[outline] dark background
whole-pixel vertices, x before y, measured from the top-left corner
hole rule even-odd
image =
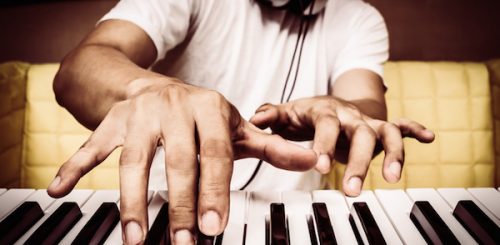
[[[427,60],[481,61],[500,57],[500,0],[367,0],[380,11],[386,20],[390,37],[390,60]],[[14,1],[0,0],[0,62],[12,60],[18,60],[37,63],[46,62],[59,62],[68,51],[77,45],[80,40],[92,29],[98,19],[118,1],[114,0],[32,1],[34,0]]]

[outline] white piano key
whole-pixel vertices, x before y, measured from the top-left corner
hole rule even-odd
[[[242,191],[234,191],[230,193],[230,211],[228,219],[228,223],[224,231],[223,236],[222,245],[243,244],[243,236],[245,221],[245,215],[247,200],[246,192]]]
[[[247,227],[246,240],[246,244],[266,244],[265,239],[266,221],[266,217],[269,218],[270,214],[270,204],[274,202],[281,202],[280,193],[276,192],[251,192],[249,198],[249,206],[246,217],[248,218]]]
[[[33,189],[10,189],[0,196],[0,220],[3,220],[7,215],[8,214],[18,206],[30,195],[34,193],[36,191]]]
[[[453,210],[439,194],[435,189],[426,188],[424,189],[406,189],[408,194],[413,201],[428,201],[438,214],[443,220],[453,233],[460,242],[462,244],[477,244],[476,242],[452,214]]]
[[[122,235],[121,222],[119,222],[110,234],[104,244],[107,245],[123,244]],[[150,203],[154,193],[155,192],[150,190],[149,192],[148,190],[148,203]],[[120,203],[118,200],[117,205],[120,210]]]
[[[454,209],[459,201],[464,200],[471,200],[497,225],[498,226],[500,226],[500,220],[495,217],[489,210],[470,193],[465,189],[461,188],[440,188],[438,189],[437,189],[440,195],[445,199],[452,209]]]
[[[330,219],[334,232],[336,238],[337,244],[357,244],[357,241],[349,221],[349,214],[350,214],[345,198],[344,194],[339,191],[333,190],[317,190],[312,192],[312,196],[313,202],[325,203],[327,207]]]
[[[43,211],[44,209],[44,211],[54,203],[56,199],[49,196],[47,192],[47,190],[43,189],[39,190],[37,190],[22,202],[25,202],[30,201],[37,202],[40,206]]]
[[[75,202],[80,208],[86,202],[93,192],[92,190],[74,190],[64,197],[55,200],[45,211],[45,215],[22,236],[15,244],[24,244],[26,240],[30,237],[33,232],[37,230],[40,226],[62,203],[67,202]]]
[[[85,203],[81,209],[82,213],[82,217],[61,241],[60,244],[71,244],[78,234],[83,228],[90,219],[101,205],[104,202],[112,202],[116,203],[119,198],[119,190],[99,190],[94,192],[87,202]]]
[[[396,230],[399,236],[405,244],[427,244],[422,236],[411,220],[410,215],[411,209],[413,204],[409,198],[403,190],[384,190],[378,189],[374,191],[377,199],[382,206],[385,212],[391,221],[393,226]]]
[[[285,206],[285,212],[287,216],[288,220],[288,224],[290,243],[292,245],[307,245],[311,244],[311,239],[308,230],[307,218],[311,215],[312,211],[312,200],[310,192],[294,191],[282,192],[282,200]]]
[[[494,216],[498,219],[500,219],[500,192],[492,188],[468,188],[467,190],[477,199],[490,211],[491,211]]]
[[[0,196],[8,190],[4,188],[0,188]]]
[[[382,208],[378,202],[373,192],[371,191],[362,191],[359,197],[345,197],[348,204],[349,209],[351,209],[353,202],[366,202],[387,244],[402,244],[401,240],[396,232],[389,219],[384,212]]]

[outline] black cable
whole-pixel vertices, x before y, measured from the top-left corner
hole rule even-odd
[[[309,25],[309,19],[304,16],[302,16],[300,21],[300,25],[298,34],[292,58],[287,75],[285,80],[285,84],[283,88],[282,93],[280,100],[280,104],[284,102],[284,98],[293,66],[294,64],[296,54],[300,41],[300,47],[298,56],[297,67],[292,85],[291,90],[285,102],[289,102],[290,99],[295,87],[298,76],[299,71],[302,52]],[[253,181],[262,165],[263,160],[259,160],[257,165],[254,171],[251,176],[248,180],[239,190],[243,190]],[[315,0],[312,0],[312,4],[310,8],[309,14],[311,14],[314,7]],[[304,23],[306,24],[305,29],[303,27]],[[298,1],[301,3],[303,2]],[[301,39],[302,36],[302,41]]]
[[[294,49],[293,55],[291,60],[288,72],[285,80],[285,84],[283,88],[282,93],[280,100],[280,104],[284,102],[284,98],[286,91],[286,89],[288,86],[289,79],[292,71],[296,55],[296,51],[297,51],[302,34],[304,21],[304,17],[302,17],[300,21],[299,31],[298,34]]]

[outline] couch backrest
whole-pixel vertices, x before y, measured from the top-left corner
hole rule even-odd
[[[32,65],[27,73],[26,108],[23,141],[23,150],[21,168],[21,187],[27,187],[46,188],[55,175],[60,165],[70,157],[87,139],[91,132],[82,126],[63,108],[57,104],[52,87],[52,83],[59,66],[55,64],[46,64],[42,65]],[[118,157],[117,152],[106,161],[80,181],[77,187],[84,188],[118,188]]]
[[[486,66],[481,63],[452,63],[390,62],[385,65],[385,79],[389,87],[387,95],[390,118],[408,117],[423,123],[436,132],[437,137],[435,143],[428,145],[419,144],[412,140],[406,140],[406,162],[402,181],[394,185],[387,184],[381,177],[381,155],[374,159],[365,188],[395,187],[400,188],[454,186],[468,187],[479,186],[493,186],[495,165],[494,160],[491,102],[488,72]],[[22,91],[22,78],[27,79],[24,127],[14,126],[14,118],[10,123],[12,132],[22,130],[23,143],[21,148],[20,140],[9,140],[20,149],[9,152],[0,148],[0,159],[10,160],[0,162],[11,172],[19,171],[17,175],[22,187],[45,188],[53,178],[58,168],[86,139],[91,132],[77,123],[69,113],[57,105],[52,89],[52,80],[58,68],[58,64],[32,65],[12,63],[0,65],[0,86],[4,86],[6,80],[17,84],[9,87],[13,94],[9,98],[19,96]],[[108,160],[84,178],[77,186],[83,188],[118,188],[117,151]],[[338,183],[343,170],[338,165],[329,177],[335,187],[339,187]],[[22,157],[20,166],[12,167],[17,159],[22,148]],[[12,99],[16,108],[21,107],[17,99]],[[5,128],[0,128],[0,135],[5,135]],[[1,171],[0,180],[8,173]],[[0,120],[0,126],[5,119],[6,113]],[[7,152],[10,157],[3,157]]]

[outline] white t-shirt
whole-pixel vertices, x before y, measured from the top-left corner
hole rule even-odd
[[[100,20],[115,19],[127,20],[139,26],[151,37],[158,51],[158,60],[153,69],[166,75],[178,78],[190,84],[216,90],[223,94],[240,112],[243,117],[248,120],[262,103],[279,103],[287,74],[289,69],[297,38],[301,17],[287,11],[268,8],[254,0],[123,0]],[[324,10],[310,21],[300,61],[300,68],[291,100],[299,98],[326,95],[329,88],[342,73],[355,68],[366,68],[382,76],[382,64],[388,59],[388,36],[384,20],[377,10],[361,0],[328,0]],[[280,191],[293,189],[311,190],[320,188],[321,175],[313,170],[305,172],[295,172],[278,169],[264,162],[255,178],[245,190],[275,190]],[[231,189],[238,189],[247,182],[257,165],[256,158],[235,161]],[[155,158],[151,172],[150,189],[165,189],[165,177],[162,151]],[[290,93],[291,83],[286,92],[286,97]],[[295,66],[291,74],[292,82],[295,72]]]

